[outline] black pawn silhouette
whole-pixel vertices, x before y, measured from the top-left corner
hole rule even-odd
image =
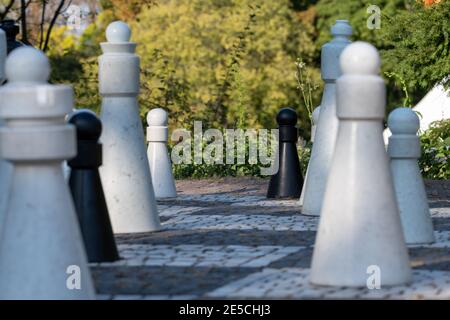
[[[17,48],[25,45],[24,43],[17,40],[16,37],[20,30],[19,26],[17,25],[16,24],[14,20],[7,19],[0,22],[0,28],[3,29],[6,34],[7,42],[7,54],[8,54],[13,50]]]
[[[102,127],[101,122],[93,112],[87,111],[77,111],[70,116],[68,122],[76,126],[78,155],[67,163],[71,168],[69,183],[72,194],[82,233],[89,262],[105,262],[118,260],[119,257],[110,221],[103,190],[98,169],[102,162],[102,146],[98,141],[101,134]]]
[[[295,126],[297,122],[297,114],[292,108],[282,108],[277,115],[277,121],[279,128],[279,169],[277,173],[271,177],[267,193],[267,198],[298,198],[300,197],[303,184],[303,177],[301,172],[299,159],[296,144],[298,137],[297,129]]]

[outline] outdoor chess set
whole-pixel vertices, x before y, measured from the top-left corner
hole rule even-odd
[[[278,157],[279,170],[268,179],[218,180],[215,188],[204,180],[191,181],[188,188],[175,184],[167,146],[169,112],[157,107],[148,113],[145,137],[138,106],[140,61],[127,24],[117,20],[108,26],[99,61],[99,90],[102,100],[100,117],[88,110],[74,110],[72,86],[48,83],[51,65],[43,52],[26,46],[15,49],[7,57],[4,42],[1,57],[6,58],[4,74],[7,81],[0,90],[0,299],[308,299],[450,299],[450,189],[447,181],[425,187],[417,162],[421,152],[418,135],[419,118],[410,108],[398,107],[389,114],[387,122],[391,133],[387,147],[383,140],[386,94],[385,82],[380,76],[381,61],[377,48],[366,42],[349,42],[352,29],[347,20],[338,20],[331,28],[333,39],[322,47],[322,75],[325,85],[319,114],[315,113],[314,144],[306,175],[302,176],[296,145],[298,139],[297,114],[292,108],[282,108],[277,115],[279,134]]]

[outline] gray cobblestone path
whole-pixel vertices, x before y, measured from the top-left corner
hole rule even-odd
[[[334,298],[351,299],[450,299],[450,181],[426,181],[437,242],[426,246],[411,246],[409,250],[414,280],[410,286],[383,288],[378,290],[343,288],[315,287],[309,284],[308,275],[318,218],[302,216],[296,200],[268,201],[264,196],[267,180],[252,178],[228,178],[212,180],[186,180],[177,182],[179,197],[160,201],[158,205],[164,230],[155,233],[115,235],[122,260],[112,263],[90,264],[99,299],[198,299],[235,298],[300,299],[305,298],[330,299]]]

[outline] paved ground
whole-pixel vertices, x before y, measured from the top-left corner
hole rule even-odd
[[[414,280],[410,286],[383,288],[379,290],[316,287],[307,283],[318,218],[301,215],[296,200],[269,201],[264,198],[267,180],[251,178],[228,178],[209,180],[186,180],[177,182],[179,197],[158,202],[158,206],[164,231],[154,233],[118,235],[116,239],[122,260],[113,263],[91,264],[99,299],[167,299],[266,298],[273,299],[324,298],[380,298],[403,299],[450,299],[450,182],[426,181],[437,242],[432,245],[409,247]]]

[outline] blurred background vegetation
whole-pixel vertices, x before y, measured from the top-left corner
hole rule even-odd
[[[170,112],[170,129],[181,128],[191,129],[194,120],[204,121],[204,128],[276,128],[275,115],[281,107],[293,107],[299,115],[299,132],[304,141],[310,141],[311,108],[320,104],[323,86],[320,76],[320,47],[331,38],[330,28],[337,19],[348,19],[354,30],[353,40],[369,41],[379,48],[382,58],[382,74],[388,87],[388,112],[399,105],[413,106],[432,88],[439,83],[450,88],[450,0],[203,0],[101,0],[97,1],[81,0],[0,0],[3,7],[1,18],[11,18],[21,25],[19,39],[45,51],[51,59],[53,69],[50,81],[70,83],[74,86],[77,106],[99,111],[100,101],[97,80],[97,59],[101,52],[99,43],[105,41],[104,34],[107,25],[114,20],[124,20],[133,28],[132,40],[138,43],[137,52],[141,58],[141,89],[140,100],[142,119],[148,110],[159,106]],[[439,139],[422,141],[430,148],[434,148],[433,142],[442,139],[444,145],[439,162],[445,168],[437,170],[424,169],[431,164],[431,160],[422,159],[422,170],[427,178],[446,178],[450,177],[448,138],[450,134],[450,123],[445,121],[438,124]],[[242,174],[256,174],[253,166],[232,169],[175,168],[178,177],[219,175]],[[84,8],[81,16],[82,30],[74,30],[67,26],[72,4]],[[381,10],[381,25],[379,29],[368,29],[367,20],[371,14],[366,9],[371,5],[377,5]],[[307,163],[309,143],[302,152],[302,163]],[[304,100],[301,89],[307,88],[311,98]],[[298,72],[302,72],[303,84],[297,81]]]

